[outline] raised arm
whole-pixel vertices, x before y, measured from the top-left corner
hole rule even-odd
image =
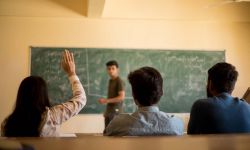
[[[60,104],[50,108],[48,112],[48,115],[53,123],[56,125],[58,125],[67,120],[73,116],[78,114],[82,108],[86,105],[86,95],[82,85],[79,79],[76,74],[75,67],[75,65],[73,53],[71,53],[67,50],[65,50],[63,54],[62,60],[61,64],[63,69],[66,73],[67,74],[70,81],[73,93],[73,97],[68,101],[64,103]]]

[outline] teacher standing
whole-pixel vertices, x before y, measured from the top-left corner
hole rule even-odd
[[[106,104],[106,110],[104,114],[105,122],[105,128],[106,128],[113,118],[117,115],[123,112],[123,101],[125,97],[125,85],[121,78],[119,76],[119,67],[117,61],[113,60],[110,61],[106,63],[107,71],[110,77],[108,88],[108,98],[101,98],[98,100],[100,104]]]

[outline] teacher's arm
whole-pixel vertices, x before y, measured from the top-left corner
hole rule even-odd
[[[106,98],[101,98],[99,99],[99,103],[104,104],[111,103],[115,103],[122,102],[125,98],[125,91],[121,91],[119,92],[117,97],[105,99]]]

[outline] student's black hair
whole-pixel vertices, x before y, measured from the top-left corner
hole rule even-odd
[[[143,67],[139,69],[129,73],[128,78],[129,81],[131,85],[134,99],[142,106],[150,106],[158,103],[160,99],[163,94],[163,90],[162,88],[163,84],[163,80],[161,74],[155,69],[151,67]]]
[[[236,68],[232,65],[228,63],[222,62],[216,64],[208,70],[208,81],[209,79],[212,83],[213,87],[216,91],[220,93],[224,92],[231,93],[234,89],[236,81],[237,81],[238,73],[236,70]]]
[[[119,67],[119,66],[116,60],[111,60],[106,63],[107,68],[109,66],[113,66],[113,65],[117,67],[118,69]]]
[[[22,81],[19,87],[16,100],[16,104],[14,110],[10,116],[5,120],[4,131],[4,135],[8,137],[36,137],[40,135],[39,127],[41,122],[41,117],[44,112],[45,112],[46,108],[46,107],[50,107],[46,82],[41,77],[35,76],[29,76]]]

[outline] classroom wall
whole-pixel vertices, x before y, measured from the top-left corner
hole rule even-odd
[[[250,63],[250,22],[211,21],[201,20],[183,20],[139,19],[117,19],[99,18],[73,17],[48,17],[36,16],[32,17],[18,16],[12,16],[2,15],[0,18],[0,63],[1,67],[0,82],[0,123],[11,112],[14,105],[18,87],[22,79],[29,75],[30,63],[30,53],[29,46],[88,47],[119,48],[140,48],[173,49],[222,50],[226,50],[226,61],[235,65],[240,74],[233,96],[241,97],[250,83],[250,73],[249,69]],[[79,115],[73,118],[62,126],[62,132],[91,132],[95,133],[102,132],[104,124],[102,114],[98,115]],[[188,115],[183,113],[184,119],[187,120]]]

